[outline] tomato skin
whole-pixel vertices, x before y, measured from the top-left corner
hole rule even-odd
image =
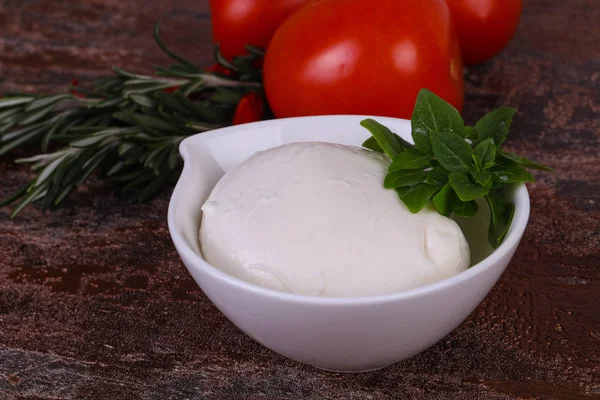
[[[205,71],[209,72],[218,73],[226,76],[230,76],[232,75],[232,71],[218,64],[213,64],[213,65],[205,69]]]
[[[446,0],[451,12],[458,35],[464,62],[469,65],[481,63],[488,60],[505,48],[513,36],[518,26],[522,8],[522,0]]]
[[[249,92],[245,94],[237,105],[233,119],[232,125],[236,125],[260,121],[264,114],[264,102],[260,95],[254,92]]]
[[[461,110],[463,103],[463,73],[459,45],[448,8],[443,0],[424,0],[414,1],[380,0],[376,2],[360,0],[317,0],[297,11],[280,26],[267,50],[264,67],[264,81],[267,98],[275,115],[280,118],[309,115],[340,114],[358,114],[410,118],[418,92],[422,87],[431,90]]]
[[[247,54],[244,46],[247,44],[266,49],[273,35],[279,26],[290,14],[309,0],[210,0],[211,18],[213,33],[213,43],[219,42],[222,55],[229,59],[235,56]]]

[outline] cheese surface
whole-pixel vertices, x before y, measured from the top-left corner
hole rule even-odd
[[[383,188],[383,183],[390,161],[383,155],[361,148],[321,142],[306,142],[289,144],[257,153],[225,174],[219,181],[202,207],[200,242],[202,253],[207,262],[227,273],[248,282],[272,289],[303,295],[345,297],[388,294],[421,286],[453,276],[469,267],[470,252],[463,233],[455,222],[428,208],[413,215],[401,201],[395,191]]]

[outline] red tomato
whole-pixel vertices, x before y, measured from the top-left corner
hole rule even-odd
[[[228,69],[218,64],[213,64],[213,65],[205,69],[207,72],[211,72],[218,73],[228,76],[231,76],[232,73],[233,72]]]
[[[77,79],[73,79],[71,82],[71,86],[73,87],[75,87],[70,90],[70,94],[74,95],[76,97],[81,98],[85,98],[88,96],[87,95],[76,90],[75,88],[80,86],[78,81]],[[2,97],[1,93],[0,96],[1,97]]]
[[[463,71],[459,45],[448,8],[443,0],[400,1],[396,0],[321,0],[310,3],[293,14],[280,26],[267,50],[264,67],[264,82],[268,101],[277,117],[332,114],[361,114],[410,118],[420,88],[428,88],[461,110],[463,103]]]
[[[247,53],[244,47],[247,43],[265,50],[279,25],[294,11],[309,0],[210,0],[211,16],[214,43],[220,42],[220,51],[226,58],[230,59],[234,56],[242,55]]]
[[[263,100],[261,96],[254,92],[248,92],[241,99],[236,108],[232,124],[236,125],[253,122],[260,121],[264,113],[264,109]]]
[[[481,63],[495,56],[509,43],[515,32],[519,22],[522,6],[522,0],[446,0],[451,11],[459,39],[463,59],[466,64],[476,64]]]

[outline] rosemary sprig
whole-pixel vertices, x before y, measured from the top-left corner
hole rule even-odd
[[[177,145],[187,136],[231,124],[237,103],[247,91],[262,92],[262,72],[255,66],[263,55],[261,50],[249,46],[249,54],[231,61],[224,59],[216,48],[215,59],[230,75],[214,72],[205,72],[190,61],[168,49],[160,37],[157,23],[154,34],[157,44],[175,63],[168,66],[155,66],[155,76],[141,75],[113,67],[114,76],[96,81],[94,90],[71,85],[70,92],[40,96],[31,94],[5,93],[9,97],[0,98],[0,156],[24,145],[40,144],[42,154],[17,160],[16,163],[31,163],[37,177],[20,190],[0,203],[0,207],[19,201],[11,214],[12,218],[30,203],[37,203],[44,209],[58,205],[77,187],[93,176],[116,186],[133,200],[144,201],[152,197],[167,182],[177,177],[182,167]]]

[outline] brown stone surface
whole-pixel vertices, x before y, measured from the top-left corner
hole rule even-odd
[[[599,0],[526,0],[519,32],[507,50],[487,64],[468,70],[465,117],[469,121],[496,106],[511,105],[519,110],[508,148],[556,168],[558,175],[536,173],[539,182],[529,186],[533,208],[530,223],[516,256],[495,288],[468,320],[438,344],[419,355],[384,370],[356,375],[333,374],[289,361],[256,344],[227,321],[202,294],[180,262],[168,235],[166,218],[169,190],[146,205],[129,205],[101,186],[82,187],[61,209],[44,213],[33,207],[11,222],[8,208],[0,209],[0,399],[393,399],[406,398],[459,399],[563,399],[600,398],[600,23]],[[47,91],[64,88],[74,77],[82,81],[105,75],[108,66],[117,65],[145,73],[151,64],[167,62],[154,44],[150,32],[157,18],[164,24],[164,36],[179,50],[201,64],[211,63],[208,2],[199,0],[0,0],[0,90]],[[8,194],[32,177],[25,167],[12,165],[13,154],[0,158],[0,198]]]

